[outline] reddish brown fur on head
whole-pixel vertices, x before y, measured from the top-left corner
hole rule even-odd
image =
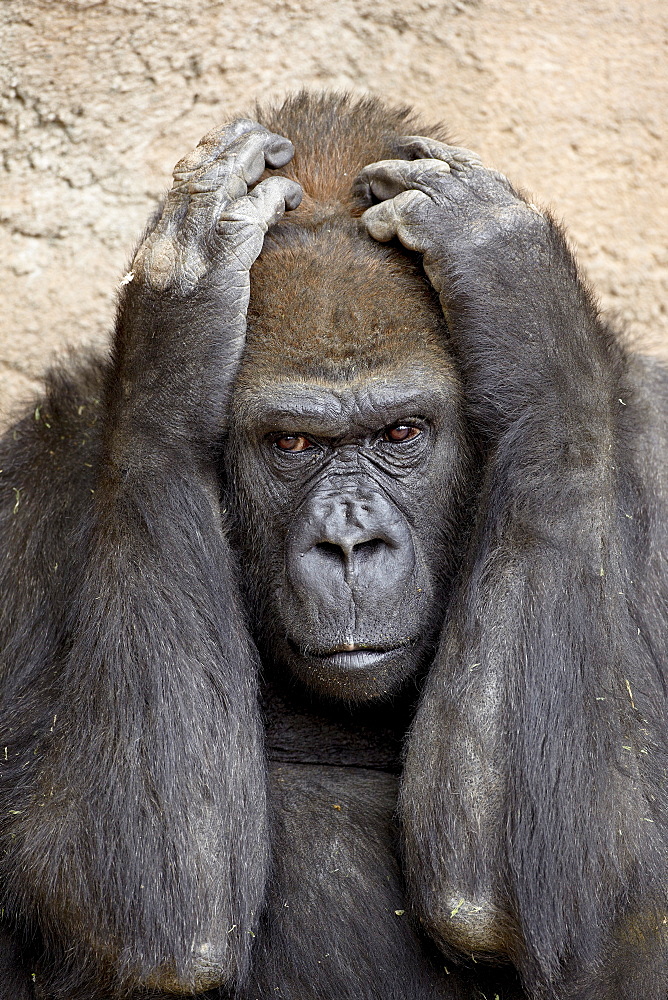
[[[289,138],[295,146],[295,157],[286,167],[270,173],[279,173],[299,181],[304,192],[302,206],[287,218],[293,222],[316,221],[331,212],[359,216],[368,205],[353,194],[353,182],[363,167],[378,160],[402,157],[399,141],[402,136],[420,134],[448,142],[448,137],[442,125],[428,125],[409,108],[390,108],[374,97],[354,99],[349,95],[338,93],[313,94],[303,91],[289,98],[281,106],[256,109],[257,120],[271,130]]]
[[[369,237],[357,219],[370,203],[352,187],[361,169],[371,161],[400,156],[398,139],[403,135],[420,133],[443,137],[441,127],[427,127],[407,109],[389,109],[373,97],[355,101],[343,95],[311,95],[303,93],[287,100],[279,109],[257,110],[257,119],[271,129],[292,139],[296,154],[288,166],[274,172],[296,178],[305,190],[302,205],[272,228],[252,272],[247,347],[239,382],[249,385],[266,384],[277,377],[331,381],[351,380],[371,372],[396,371],[407,356],[432,368],[450,369],[443,346],[444,328],[442,313],[418,261],[395,245],[381,246]]]

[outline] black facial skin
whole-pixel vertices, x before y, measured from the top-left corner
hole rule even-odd
[[[389,695],[425,663],[442,622],[444,593],[449,572],[451,520],[459,502],[465,453],[458,396],[451,378],[409,361],[401,372],[375,376],[357,385],[280,384],[236,401],[231,465],[226,480],[233,486],[230,501],[239,522],[239,543],[252,585],[249,596],[263,649],[273,662],[289,668],[312,689],[329,696],[357,702]]]

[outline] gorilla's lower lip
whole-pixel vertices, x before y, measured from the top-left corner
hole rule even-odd
[[[390,648],[385,648],[356,646],[349,648],[336,647],[328,650],[308,651],[301,650],[292,644],[293,650],[303,657],[320,661],[335,669],[350,670],[355,670],[371,668],[388,660],[407,647],[408,643],[402,643]]]
[[[352,670],[368,668],[376,666],[384,661],[393,657],[401,647],[387,650],[359,649],[348,651],[340,651],[318,656],[318,659],[325,662],[329,665],[339,669]]]

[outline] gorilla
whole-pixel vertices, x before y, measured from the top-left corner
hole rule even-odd
[[[497,173],[409,111],[340,96],[302,94],[211,131],[175,168],[173,186],[145,233],[121,286],[110,356],[78,358],[47,375],[45,390],[1,442],[0,472],[0,995],[3,1000],[97,1000],[202,995],[212,998],[314,1000],[645,1000],[668,997],[668,570],[668,375],[630,351],[600,317],[558,226]]]

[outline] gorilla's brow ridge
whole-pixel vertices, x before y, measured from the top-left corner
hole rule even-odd
[[[360,389],[355,386],[322,386],[293,383],[275,385],[248,400],[255,426],[260,430],[283,429],[294,427],[335,434],[348,428],[352,423],[374,427],[410,416],[435,417],[443,412],[443,407],[453,397],[450,386],[433,381],[420,388],[403,379],[399,382],[384,379],[377,385]]]

